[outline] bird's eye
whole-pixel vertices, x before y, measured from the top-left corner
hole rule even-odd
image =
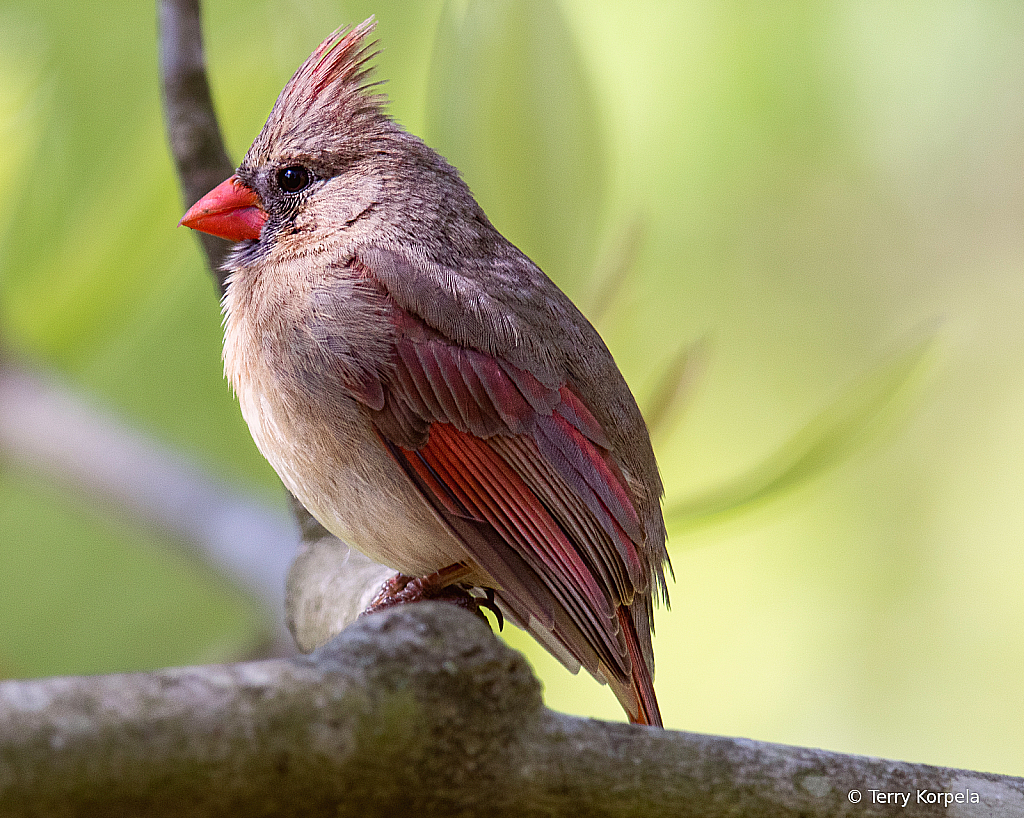
[[[282,191],[289,193],[296,193],[304,189],[310,184],[311,178],[309,171],[304,167],[300,165],[293,165],[280,169],[277,173],[277,182]]]

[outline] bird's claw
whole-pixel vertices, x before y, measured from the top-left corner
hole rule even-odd
[[[495,591],[491,588],[484,589],[485,593],[483,597],[472,594],[469,588],[459,584],[437,585],[435,574],[424,577],[413,577],[402,574],[396,574],[385,582],[377,594],[361,615],[377,612],[397,605],[429,600],[448,602],[477,615],[487,621],[482,609],[487,609],[494,615],[499,631],[503,631],[504,617],[495,600]]]

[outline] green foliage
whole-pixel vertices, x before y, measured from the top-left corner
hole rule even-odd
[[[679,501],[665,509],[666,521],[676,531],[707,524],[748,511],[751,506],[766,503],[820,476],[860,448],[871,431],[877,431],[884,418],[902,396],[906,401],[912,384],[920,382],[921,371],[934,339],[929,337],[880,365],[818,414],[774,452],[750,470],[702,494]]]
[[[568,22],[557,4],[544,0],[496,0],[492,2],[447,2],[438,30],[427,94],[427,141],[459,169],[496,227],[570,291],[579,291],[593,263],[604,204],[606,174],[600,117],[593,89]]]

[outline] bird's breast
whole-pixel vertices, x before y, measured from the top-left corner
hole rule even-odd
[[[466,558],[461,547],[423,500],[379,440],[363,404],[344,385],[337,372],[325,371],[333,365],[300,307],[320,298],[298,286],[275,288],[237,276],[230,282],[225,299],[224,367],[255,443],[289,490],[331,533],[351,544],[375,560],[409,575],[425,575]],[[363,341],[343,344],[355,357],[338,365],[362,366],[360,355],[367,350],[367,322],[357,322]]]

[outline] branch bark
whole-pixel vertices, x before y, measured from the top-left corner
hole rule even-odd
[[[0,683],[0,816],[138,815],[187,817],[231,814],[258,816],[488,815],[493,816],[864,816],[896,814],[894,806],[874,803],[872,794],[908,794],[901,816],[1007,816],[1024,814],[1024,779],[836,754],[822,751],[594,721],[557,714],[542,707],[540,686],[523,657],[494,637],[480,620],[448,604],[425,603],[364,617],[310,657],[98,677],[74,677]]]

